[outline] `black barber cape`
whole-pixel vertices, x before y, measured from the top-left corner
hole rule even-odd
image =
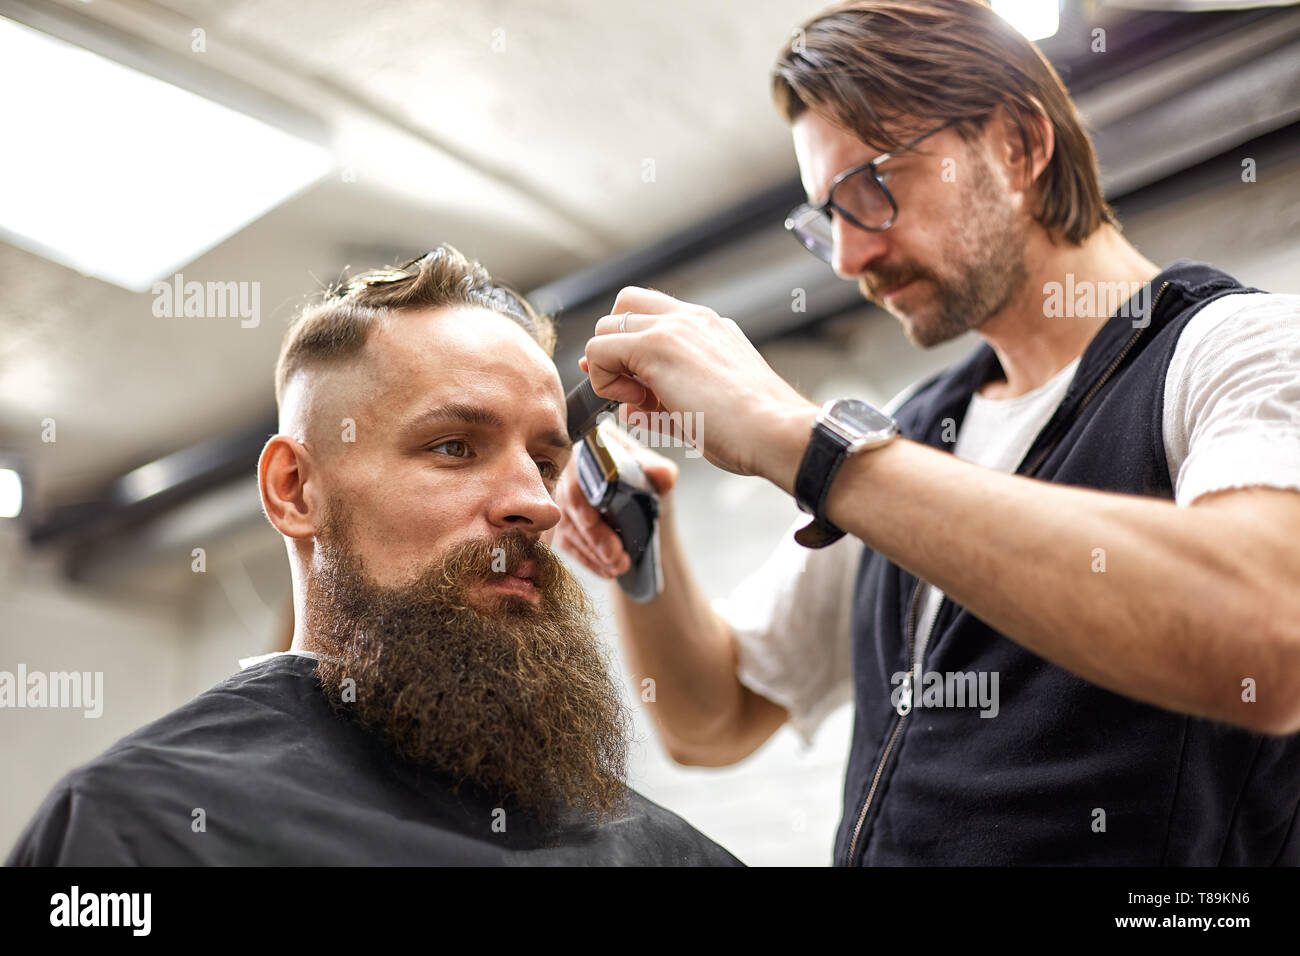
[[[543,831],[524,814],[498,811],[493,800],[464,786],[457,795],[448,782],[397,757],[381,739],[344,714],[334,712],[315,678],[315,659],[288,653],[251,665],[171,713],[124,738],[96,760],[69,773],[55,786],[9,855],[5,865],[735,865],[740,861],[675,815],[632,790],[622,816],[599,827],[570,821]]]

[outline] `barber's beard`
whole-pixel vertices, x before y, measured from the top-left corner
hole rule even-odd
[[[328,699],[387,740],[401,758],[449,777],[457,788],[467,782],[547,824],[574,810],[598,820],[610,818],[624,805],[627,789],[624,783],[630,718],[597,636],[591,604],[580,583],[547,546],[518,532],[453,548],[410,585],[383,588],[372,582],[351,546],[347,515],[333,514],[317,536],[321,555],[308,588],[304,625],[312,647],[322,655],[316,671]],[[506,575],[494,569],[494,549],[500,549],[495,567],[515,570],[525,559],[535,561],[539,603],[494,589],[478,591],[483,607],[470,602],[469,588]]]
[[[934,250],[933,260],[944,273],[918,267],[903,267],[872,273],[872,281],[860,280],[862,294],[884,306],[873,293],[873,289],[889,289],[916,278],[926,279],[926,297],[910,314],[893,313],[902,321],[904,333],[911,343],[925,349],[955,338],[968,331],[978,329],[1005,307],[1028,279],[1025,229],[985,160],[971,150],[967,168],[972,171],[959,221],[954,224],[942,249]]]

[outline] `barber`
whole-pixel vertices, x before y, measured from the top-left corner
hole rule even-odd
[[[822,13],[797,32],[773,72],[776,103],[789,123],[808,201],[786,223],[801,242],[896,318],[911,342],[925,348],[974,329],[983,341],[965,360],[898,396],[885,412],[850,396],[818,406],[776,375],[732,319],[650,289],[625,288],[596,327],[581,364],[597,393],[636,411],[702,417],[702,455],[724,471],[770,480],[809,514],[739,592],[761,609],[708,599],[692,576],[672,512],[676,466],[645,448],[637,453],[663,496],[664,593],[644,606],[613,598],[632,673],[657,681],[651,713],[668,753],[680,763],[721,767],[746,757],[788,720],[807,735],[840,688],[851,692],[856,716],[834,859],[837,864],[1038,864],[1187,865],[1300,863],[1300,297],[1265,294],[1202,262],[1156,266],[1124,239],[1100,191],[1094,153],[1064,86],[1037,50],[976,0],[913,3],[865,0]],[[556,541],[597,574],[616,576],[628,560],[568,474],[558,491],[565,514]],[[926,681],[928,675],[997,675],[1000,701],[992,720]],[[1060,298],[1071,290],[1134,289],[1115,309]]]

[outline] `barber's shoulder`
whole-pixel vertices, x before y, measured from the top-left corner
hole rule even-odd
[[[1183,340],[1194,340],[1225,323],[1267,323],[1300,317],[1300,295],[1287,293],[1255,292],[1234,292],[1212,300],[1200,307],[1187,323],[1182,336]]]
[[[1211,360],[1228,352],[1255,347],[1268,351],[1278,339],[1293,340],[1300,339],[1300,295],[1285,293],[1245,292],[1227,295],[1211,301],[1199,309],[1186,324],[1179,337],[1172,363],[1175,369],[1203,356]]]

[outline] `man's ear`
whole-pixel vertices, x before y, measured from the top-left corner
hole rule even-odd
[[[294,539],[308,538],[316,533],[315,487],[308,488],[313,466],[310,454],[301,442],[285,434],[277,434],[268,440],[260,456],[258,470],[260,492],[264,511],[271,524],[284,536]]]
[[[997,157],[1006,167],[1010,183],[1023,191],[1030,191],[1050,162],[1055,147],[1053,127],[1044,107],[1038,99],[1031,96],[1032,110],[1022,114],[1029,127],[1030,151],[1026,154],[1019,127],[1007,106],[999,106],[995,109],[991,124],[995,136],[993,144]]]

